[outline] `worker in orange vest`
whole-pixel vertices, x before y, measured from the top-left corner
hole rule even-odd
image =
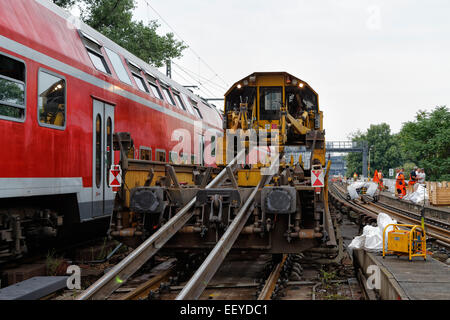
[[[379,170],[378,172],[379,188],[381,192],[384,188],[383,181],[383,177],[382,170]]]
[[[418,179],[417,180],[417,175],[416,173],[417,167],[413,167],[415,168],[410,172],[408,186],[409,186],[408,189],[409,191],[407,192],[414,192],[414,186]]]
[[[397,170],[398,172],[396,178],[396,189],[400,199],[402,199],[406,194],[406,190],[405,179],[403,171],[404,169],[402,168]]]

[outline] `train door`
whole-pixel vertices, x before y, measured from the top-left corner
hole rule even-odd
[[[114,194],[109,186],[109,171],[111,166],[114,162],[113,144],[112,146],[114,127],[114,106],[102,102],[97,100],[93,100],[93,186],[92,190],[93,202],[92,214],[93,218],[112,214],[114,203]]]

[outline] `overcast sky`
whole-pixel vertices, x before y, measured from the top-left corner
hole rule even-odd
[[[450,105],[450,0],[417,1],[413,0],[370,1],[364,0],[293,0],[289,1],[225,0],[147,0],[151,7],[143,0],[137,0],[139,8],[135,13],[135,18],[140,20],[159,19],[152,6],[164,19],[216,73],[212,72],[191,50],[186,50],[184,57],[174,62],[193,73],[200,74],[202,84],[206,78],[225,89],[209,83],[202,91],[203,96],[222,96],[228,87],[238,80],[255,71],[286,71],[309,83],[318,93],[328,140],[343,140],[358,129],[365,130],[371,124],[386,122],[390,125],[393,132],[399,132],[402,122],[413,120],[418,109],[430,110],[437,105]],[[183,84],[197,84],[175,65],[172,77]],[[162,20],[160,32],[171,31]]]

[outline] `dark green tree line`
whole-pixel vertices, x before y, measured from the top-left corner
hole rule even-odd
[[[439,106],[430,112],[420,111],[416,114],[416,120],[404,123],[399,135],[400,139],[401,147],[406,159],[424,168],[427,175],[427,179],[437,181],[450,181],[450,114],[449,109],[445,106]]]
[[[148,24],[138,21],[133,21],[133,11],[136,7],[135,0],[53,0],[53,2],[62,7],[69,8],[75,5],[79,6],[81,13],[81,20],[87,24],[143,60],[157,67],[162,67],[167,60],[181,57],[183,50],[187,48],[182,42],[175,39],[173,33],[168,33],[164,35],[158,35],[157,30],[160,26],[156,20],[152,20]]]
[[[396,135],[391,134],[391,130],[389,125],[385,123],[371,126],[365,133],[361,132],[354,133],[351,137],[352,141],[367,141],[370,152],[370,170],[369,175],[373,176],[375,170],[382,170],[387,177],[388,168],[394,168],[401,165],[404,161],[400,148],[400,144]],[[358,175],[362,174],[362,153],[350,153],[347,157],[347,175],[351,176],[355,171]]]
[[[357,132],[351,135],[352,141],[360,141],[364,140],[368,141],[368,145],[371,149],[370,156],[370,176],[373,176],[375,169],[379,170],[382,169],[386,177],[389,168],[396,168],[403,167],[408,178],[409,172],[415,166],[424,168],[427,175],[427,180],[442,181],[450,181],[450,114],[449,109],[445,106],[439,106],[430,112],[420,111],[416,114],[415,120],[404,123],[398,134],[391,134],[389,125],[384,123],[376,125],[371,125],[369,129],[365,132]],[[362,154],[356,153],[347,155],[347,175],[350,176],[355,172],[362,174]]]

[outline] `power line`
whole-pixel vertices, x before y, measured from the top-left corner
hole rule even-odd
[[[201,58],[199,54],[197,54],[193,48],[181,37],[161,15],[161,14],[149,4],[148,0],[144,0],[148,7],[150,7],[158,16],[169,28],[180,40],[188,46],[188,47],[200,61],[212,71],[215,75],[217,77],[228,87],[229,87],[228,83],[208,64],[207,65],[206,61]]]
[[[185,71],[181,69],[180,70],[182,71],[189,77],[195,81],[193,82],[198,82],[201,87],[203,87],[204,90],[210,92],[208,93],[212,95],[210,96],[215,96],[215,94],[211,92],[208,88],[196,79],[190,75],[190,74]]]
[[[217,96],[217,94],[213,94],[208,88],[205,83],[202,82],[195,78],[195,76],[191,75],[191,73],[182,67],[178,65],[177,66],[181,72],[182,72],[185,74],[196,83],[198,83],[200,87],[202,87],[211,94],[213,95],[211,96]],[[211,90],[220,90],[216,88],[211,86]],[[186,81],[187,79],[183,77]],[[188,80],[189,82],[191,81],[189,80]],[[222,93],[221,91],[220,94]],[[177,74],[179,74],[178,72]]]
[[[181,69],[183,69],[196,76],[203,79],[203,80],[216,86],[220,88],[220,89],[227,90],[227,88],[212,81],[217,76],[213,76],[213,77],[209,79],[196,73],[185,67],[183,67],[180,65],[174,62],[172,63]]]
[[[197,87],[197,88],[202,94],[206,96],[209,95],[213,95],[214,97],[214,94],[205,87],[203,86],[200,87]],[[187,82],[185,83],[189,83],[192,81],[185,77],[180,73],[175,70],[173,70],[174,74],[178,75],[181,78],[185,81]],[[209,93],[205,94],[206,93],[206,89]],[[201,87],[203,87],[204,90],[201,89]],[[188,75],[188,76],[192,78],[192,77]]]

